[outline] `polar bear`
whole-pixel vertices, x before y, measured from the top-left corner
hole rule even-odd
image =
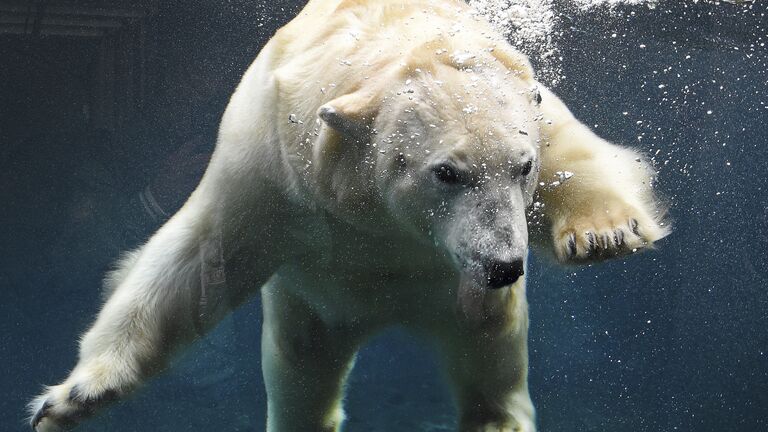
[[[95,322],[81,340],[79,362],[63,383],[48,388],[31,403],[31,426],[39,432],[71,427],[134,389],[167,366],[170,357],[210,329],[231,310],[260,291],[264,301],[263,368],[268,397],[268,431],[339,431],[344,418],[342,406],[344,385],[358,347],[379,330],[399,323],[433,339],[454,392],[461,431],[535,431],[535,418],[527,383],[527,308],[524,277],[529,240],[526,211],[535,207],[551,232],[538,241],[565,263],[599,260],[648,247],[668,232],[651,185],[653,170],[636,151],[610,144],[581,124],[554,94],[536,81],[529,62],[459,0],[311,0],[293,21],[277,32],[245,74],[222,119],[216,150],[202,181],[185,204],[143,247],[128,255],[106,281],[111,294]]]

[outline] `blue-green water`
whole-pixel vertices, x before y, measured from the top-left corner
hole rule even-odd
[[[562,268],[535,256],[529,273],[531,390],[541,431],[768,431],[768,94],[768,6],[760,1],[736,5],[723,2],[663,1],[654,9],[641,5],[582,13],[556,2],[556,42],[563,72],[555,89],[579,117],[609,140],[636,146],[655,158],[660,190],[668,199],[675,231],[653,251],[593,267]],[[61,381],[76,361],[76,337],[89,326],[100,305],[100,279],[119,253],[143,241],[161,222],[143,214],[135,198],[150,182],[169,184],[170,205],[178,205],[173,196],[188,193],[211,146],[218,118],[242,72],[276,28],[294,15],[301,3],[277,2],[269,6],[245,0],[222,2],[162,2],[144,24],[126,20],[121,30],[98,37],[0,33],[0,173],[3,208],[0,217],[0,355],[5,370],[0,376],[0,431],[26,430],[24,404],[45,385]],[[260,303],[254,300],[225,321],[214,333],[136,395],[81,427],[85,431],[264,430],[265,398],[260,368]],[[348,431],[455,431],[455,414],[430,349],[420,340],[398,330],[382,335],[362,351],[351,379],[347,401]],[[137,25],[145,25],[141,67],[128,68],[129,56],[117,56],[109,93],[95,90],[103,71],[104,40],[133,52],[138,48],[120,39],[134,37]],[[93,102],[96,97],[110,97],[110,104]],[[131,2],[139,10],[152,2]],[[69,4],[92,7],[94,1]]]

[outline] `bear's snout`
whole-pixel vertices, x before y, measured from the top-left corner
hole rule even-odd
[[[515,283],[520,277],[524,275],[524,262],[522,258],[518,258],[510,261],[492,260],[485,264],[487,287],[491,289],[498,289]]]

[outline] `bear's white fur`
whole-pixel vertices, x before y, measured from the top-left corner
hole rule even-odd
[[[458,0],[313,0],[269,42],[245,74],[222,119],[217,147],[205,176],[185,205],[141,248],[128,256],[108,279],[113,291],[92,328],[82,337],[79,362],[65,382],[49,388],[31,404],[33,427],[42,432],[73,425],[132,390],[165,367],[170,356],[212,327],[225,314],[261,290],[264,306],[263,365],[268,394],[268,431],[338,431],[344,417],[341,404],[345,380],[359,345],[383,327],[401,324],[435,340],[454,392],[462,431],[535,431],[534,410],[527,390],[527,308],[523,270],[528,248],[526,213],[535,197],[552,233],[544,243],[563,262],[599,260],[645,247],[667,234],[651,188],[652,169],[635,151],[608,143],[579,123],[556,96],[535,81],[528,61]]]

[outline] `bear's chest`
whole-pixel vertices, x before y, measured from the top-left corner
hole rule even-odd
[[[312,253],[298,260],[282,273],[289,281],[287,285],[316,309],[327,314],[330,320],[362,320],[384,323],[406,316],[412,317],[427,309],[434,311],[453,305],[458,276],[446,257],[429,245],[397,236],[378,236],[345,227],[341,229],[330,224],[317,231],[325,233],[323,242],[315,242],[322,247],[315,248]]]

